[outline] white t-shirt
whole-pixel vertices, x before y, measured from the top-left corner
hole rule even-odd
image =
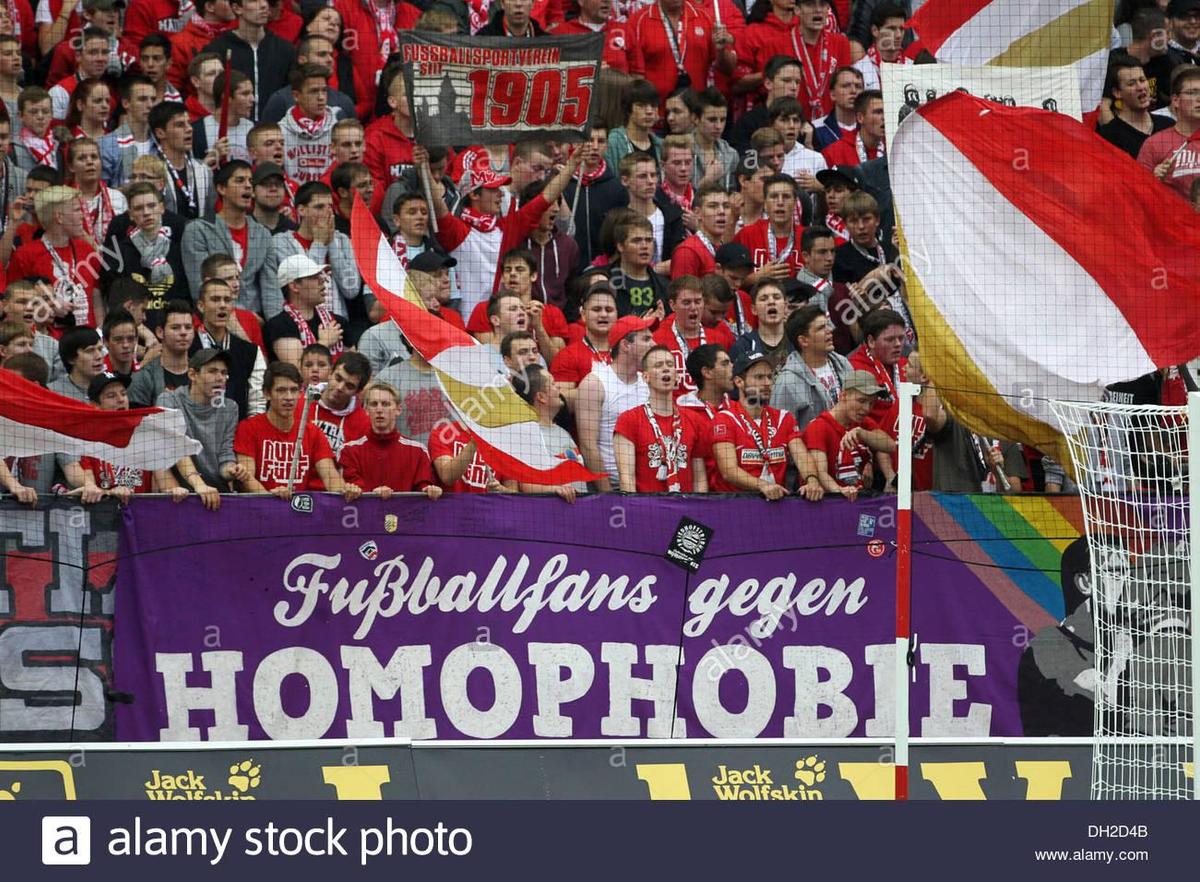
[[[789,152],[785,155],[782,167],[782,172],[796,179],[802,171],[815,175],[818,171],[827,169],[828,165],[824,157],[821,153],[809,149],[798,140]]]
[[[665,220],[662,210],[656,207],[654,211],[648,219],[653,229],[654,245],[654,252],[651,263],[652,266],[662,260],[663,250],[663,243],[665,224]]]
[[[827,361],[824,365],[814,370],[814,372],[817,378],[825,389],[829,394],[832,401],[836,403],[838,399],[840,391],[840,385],[836,374],[831,363]]]
[[[35,25],[46,24],[53,24],[54,18],[51,13],[49,0],[39,0],[35,14]],[[82,0],[78,1],[75,7],[75,13],[81,16],[83,11]]]

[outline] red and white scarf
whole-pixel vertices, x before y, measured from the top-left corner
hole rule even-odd
[[[40,138],[34,135],[30,129],[23,127],[18,135],[19,142],[28,149],[37,164],[44,165],[58,169],[58,158],[57,154],[58,142],[48,128],[45,136]]]
[[[210,40],[214,39],[222,33],[225,29],[220,23],[213,24],[208,22],[199,16],[193,16],[189,21],[199,33]]]
[[[307,320],[302,317],[298,310],[290,303],[285,303],[283,310],[294,322],[298,330],[302,344],[306,347],[319,342],[312,330]],[[323,304],[315,307],[315,312],[321,327],[336,327],[337,323],[329,309]],[[343,351],[343,346],[340,341],[329,347],[331,353],[335,358]]]
[[[607,168],[605,160],[601,158],[598,166],[595,170],[591,171],[581,168],[580,174],[581,186],[588,187],[602,176],[605,172]]]
[[[398,47],[398,36],[396,28],[396,7],[393,2],[372,0],[363,0],[363,6],[370,14],[375,23],[378,36],[380,57],[385,63],[389,57]]]
[[[662,187],[663,191],[670,199],[674,204],[684,211],[690,211],[694,200],[694,189],[690,182],[682,193],[677,193],[664,181]]]
[[[297,104],[293,106],[290,112],[293,123],[300,128],[303,133],[313,139],[319,138],[332,128],[335,121],[334,116],[327,107],[320,119],[313,119],[306,116]]]
[[[844,219],[840,216],[831,212],[826,215],[826,227],[834,234],[835,238],[842,242],[846,242],[850,240]]]
[[[407,271],[409,264],[409,259],[407,255],[407,246],[402,233],[398,232],[393,236],[391,243],[393,250],[403,268]]]
[[[473,229],[483,233],[489,233],[496,229],[498,225],[499,219],[498,215],[479,212],[469,207],[465,207],[461,213],[461,220]]]
[[[97,194],[89,200],[80,195],[80,203],[83,215],[83,220],[85,232],[95,243],[100,243],[106,235],[109,226],[115,215],[108,187],[102,181],[98,183]]]

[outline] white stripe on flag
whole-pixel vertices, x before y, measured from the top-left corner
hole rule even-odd
[[[1078,7],[1085,5],[1093,0],[994,0],[978,12],[947,38],[936,54],[939,61],[976,65],[984,65],[1005,51],[1012,43],[1034,32]]]
[[[130,437],[128,446],[121,448],[103,442],[89,441],[49,429],[22,423],[0,416],[0,437],[3,441],[2,456],[30,457],[53,453],[60,453],[78,457],[89,456],[108,462],[115,466],[154,470],[168,468],[184,456],[200,454],[202,445],[186,436],[186,425],[181,412],[167,409],[144,417]]]
[[[1029,390],[1034,395],[1071,400],[1095,400],[1102,386],[1117,379],[1130,379],[1156,369],[1134,331],[1100,285],[1061,247],[1002,196],[967,158],[919,113],[913,113],[899,129],[894,140],[891,163],[896,210],[909,247],[913,270],[947,324],[959,337],[969,356],[1001,394],[1011,394],[1024,382],[1055,386]],[[1050,338],[1038,328],[1054,329]]]

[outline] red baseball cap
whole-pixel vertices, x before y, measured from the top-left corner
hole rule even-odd
[[[512,180],[510,176],[499,175],[492,169],[489,156],[485,150],[481,150],[471,160],[463,177],[462,188],[465,193],[478,188],[493,189],[498,189],[509,184]]]
[[[655,320],[644,318],[634,315],[627,315],[617,320],[610,329],[608,339],[610,347],[614,346],[620,340],[632,333],[642,330],[648,329],[654,325]]]

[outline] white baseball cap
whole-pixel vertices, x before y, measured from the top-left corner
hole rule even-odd
[[[293,254],[282,260],[277,268],[277,278],[280,289],[285,288],[294,281],[322,274],[327,267],[317,263],[305,254]]]

